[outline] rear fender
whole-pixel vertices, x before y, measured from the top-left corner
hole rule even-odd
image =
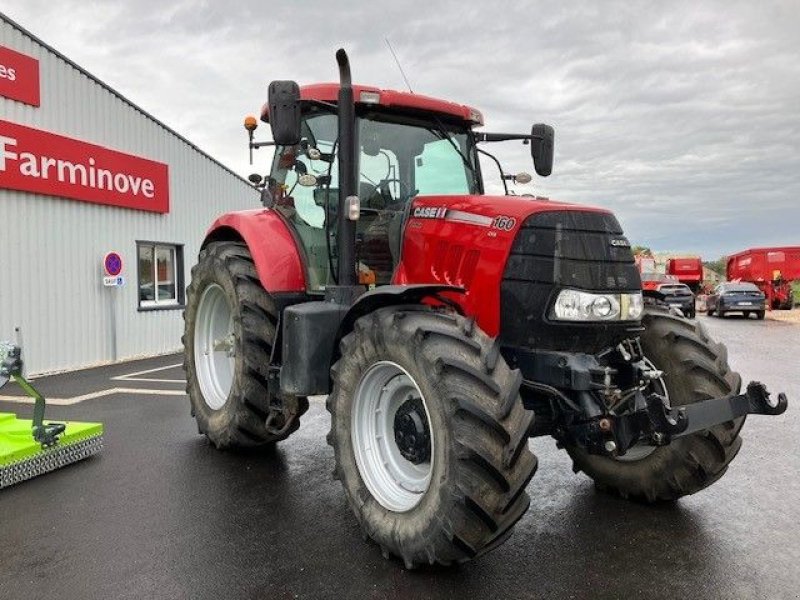
[[[271,293],[288,292],[306,292],[306,278],[302,251],[288,225],[278,213],[269,209],[255,209],[228,213],[221,216],[213,223],[207,234],[202,247],[216,241],[243,241],[247,246],[252,256],[262,287]]]

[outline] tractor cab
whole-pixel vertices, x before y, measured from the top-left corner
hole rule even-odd
[[[392,283],[402,254],[404,228],[416,198],[450,196],[478,196],[484,193],[478,155],[481,151],[497,162],[502,180],[529,181],[527,174],[505,175],[495,158],[477,147],[478,141],[543,140],[530,145],[538,173],[548,176],[552,165],[553,131],[549,126],[535,125],[532,134],[477,134],[472,128],[483,125],[483,115],[474,108],[416,94],[356,85],[352,86],[353,104],[353,123],[344,127],[355,133],[352,167],[355,174],[353,195],[358,197],[358,215],[354,220],[357,282],[370,287]],[[276,105],[284,110],[276,118],[296,120],[299,113],[299,129],[289,142],[277,146],[268,177],[264,181],[264,204],[278,211],[295,230],[305,251],[308,289],[309,293],[322,293],[328,285],[338,284],[338,238],[337,217],[341,192],[339,183],[340,125],[337,105],[340,86],[332,83],[299,87],[291,107]],[[261,121],[270,122],[270,102],[262,108]]]
[[[474,123],[451,113],[416,114],[388,108],[375,101],[381,97],[382,91],[363,89],[359,95],[372,102],[355,104],[357,195],[360,201],[355,248],[359,281],[368,285],[389,284],[400,259],[403,224],[413,199],[419,196],[440,195],[475,195],[483,192],[471,129]],[[321,100],[310,99],[303,102],[299,144],[277,146],[267,182],[268,201],[296,230],[307,256],[309,292],[322,291],[328,283],[332,283],[338,261],[336,224],[339,192],[337,137],[338,131],[336,106],[323,104]],[[326,88],[301,89],[301,95],[325,97]],[[396,92],[383,92],[395,96],[409,96]]]

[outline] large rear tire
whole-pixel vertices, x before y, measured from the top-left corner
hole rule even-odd
[[[509,368],[499,353],[499,345],[478,329],[472,320],[416,306],[384,308],[357,320],[354,331],[342,339],[341,357],[332,370],[334,385],[327,404],[333,420],[328,440],[335,450],[335,477],[341,480],[349,503],[366,536],[379,544],[385,557],[398,555],[409,569],[421,564],[450,564],[468,561],[502,544],[530,504],[526,488],[538,465],[528,446],[528,431],[534,415],[523,408],[519,394],[521,374]],[[398,419],[411,413],[416,424],[416,450],[409,452],[407,431],[398,433]]]
[[[308,408],[307,399],[302,397],[282,397],[282,413],[270,405],[267,378],[271,352],[278,324],[278,311],[272,298],[260,284],[250,252],[245,244],[236,242],[213,242],[201,251],[198,263],[192,270],[192,280],[187,290],[187,304],[185,312],[184,363],[192,415],[196,419],[199,432],[206,435],[213,445],[220,449],[268,445],[286,438],[299,428],[299,418]]]
[[[677,499],[704,489],[720,478],[741,447],[739,432],[744,422],[743,417],[685,437],[676,438],[667,446],[659,447],[639,460],[624,460],[589,454],[580,447],[567,447],[576,472],[582,471],[594,480],[599,489],[614,492],[624,497],[652,502]],[[651,311],[646,313],[643,320],[645,329],[641,336],[643,352],[656,368],[665,372],[663,380],[672,407],[739,392],[741,377],[728,367],[726,347],[711,340],[702,325],[663,313]]]

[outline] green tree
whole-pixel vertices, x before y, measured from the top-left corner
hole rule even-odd
[[[724,278],[726,277],[726,272],[727,266],[728,256],[723,256],[718,259],[711,261],[704,261],[703,264],[704,267],[713,271],[719,274]]]

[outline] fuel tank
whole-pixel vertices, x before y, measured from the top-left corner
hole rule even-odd
[[[545,349],[595,351],[631,330],[631,323],[576,324],[550,321],[548,312],[558,290],[566,287],[588,291],[637,292],[641,284],[630,247],[615,216],[609,210],[535,198],[507,196],[424,196],[414,200],[405,230],[400,264],[395,272],[394,284],[441,283],[463,287],[467,292],[459,298],[452,296],[488,335],[500,337],[503,345]]]

